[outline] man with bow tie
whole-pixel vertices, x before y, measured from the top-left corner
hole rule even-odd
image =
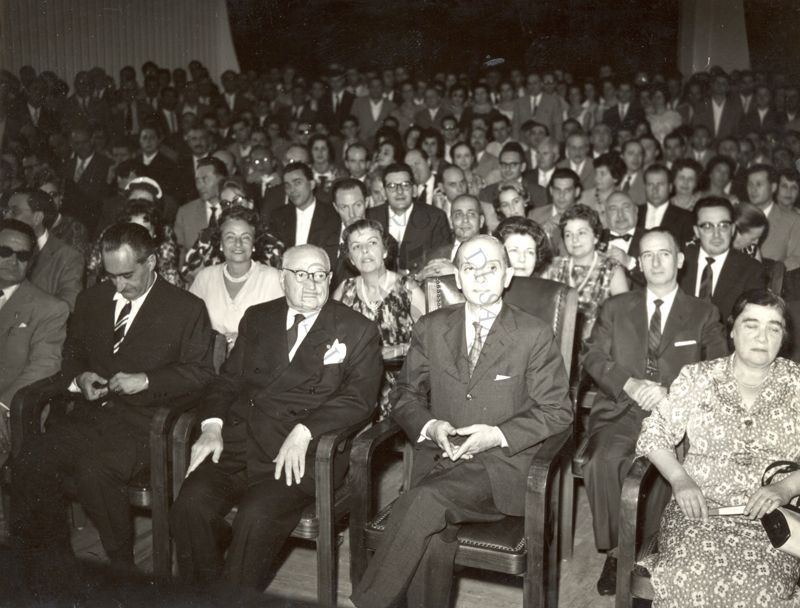
[[[644,278],[638,266],[639,242],[644,229],[637,227],[638,208],[627,194],[620,192],[614,192],[606,200],[604,204],[608,228],[604,230],[601,240],[605,245],[607,255],[614,258],[625,268],[627,276],[631,282],[637,285],[644,285]]]
[[[391,396],[393,416],[416,447],[411,487],[394,504],[381,544],[354,590],[352,601],[359,608],[378,608],[398,605],[405,595],[408,606],[448,606],[460,525],[467,523],[498,521],[507,515],[522,516],[528,469],[541,441],[567,428],[572,419],[565,365],[548,324],[503,301],[502,295],[514,276],[502,244],[491,236],[476,236],[462,243],[456,256],[456,283],[467,301],[426,314],[415,325],[407,358]]]
[[[328,297],[331,274],[329,257],[322,249],[310,244],[291,248],[283,256],[280,283],[287,297],[248,309],[240,324],[237,342],[217,381],[212,385],[202,411],[202,434],[192,448],[189,473],[171,512],[171,528],[176,541],[180,575],[199,585],[222,578],[236,586],[262,588],[270,565],[300,519],[303,508],[314,501],[314,464],[317,442],[323,434],[368,420],[375,408],[382,372],[381,346],[377,326],[358,313]],[[335,485],[343,482],[348,454],[338,454],[334,466]],[[231,531],[224,518],[235,505],[239,507]]]

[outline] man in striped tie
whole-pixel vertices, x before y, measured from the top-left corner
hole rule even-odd
[[[113,565],[123,568],[133,568],[133,527],[126,489],[127,483],[149,467],[149,425],[155,407],[194,398],[213,377],[212,354],[212,332],[204,303],[193,295],[169,284],[156,273],[156,245],[146,229],[136,224],[114,224],[104,232],[101,243],[103,264],[108,280],[79,294],[64,350],[61,377],[64,387],[75,393],[75,412],[27,445],[14,464],[11,529],[17,547],[21,548],[28,574],[38,591],[63,591],[72,561],[60,484],[66,474],[75,480],[78,498],[98,530],[103,546]]]
[[[677,275],[685,260],[672,233],[661,227],[643,232],[640,242],[639,264],[646,280],[646,289],[629,292],[608,299],[602,307],[583,356],[583,367],[599,389],[591,410],[587,431],[589,438],[584,475],[592,516],[597,549],[607,552],[607,559],[596,588],[601,595],[614,595],[616,588],[616,552],[621,491],[623,482],[631,464],[642,421],[666,394],[669,386],[684,365],[727,355],[727,346],[717,308],[709,302],[685,294],[678,288]],[[645,517],[645,533],[657,531],[658,520]],[[661,494],[655,486],[652,493],[665,498],[669,498],[669,488],[663,485]]]

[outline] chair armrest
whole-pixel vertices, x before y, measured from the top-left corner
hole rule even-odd
[[[172,438],[171,453],[173,481],[172,496],[173,501],[177,496],[181,486],[186,476],[190,460],[190,455],[193,435],[198,428],[201,422],[199,412],[195,411],[188,411],[180,415],[172,430]]]
[[[170,472],[175,472],[171,462],[170,448],[172,441],[172,430],[176,422],[181,416],[197,407],[200,403],[200,395],[195,393],[166,406],[159,406],[155,411],[151,419],[149,436],[150,446],[150,480],[152,492],[160,492],[169,497]]]
[[[59,373],[33,383],[18,390],[12,400],[10,410],[10,417],[12,452],[12,456],[19,456],[24,440],[41,433],[41,416],[46,405],[54,397],[65,392],[63,377]]]
[[[571,424],[568,429],[550,437],[543,442],[532,460],[527,479],[526,499],[534,493],[547,492],[550,480],[556,471],[570,458],[574,448],[573,444],[572,429]]]

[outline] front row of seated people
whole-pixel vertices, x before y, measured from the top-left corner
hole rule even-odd
[[[109,279],[80,295],[65,346],[59,381],[76,395],[75,413],[25,445],[13,464],[11,534],[31,586],[41,597],[63,596],[77,580],[60,486],[65,474],[74,478],[79,499],[94,522],[111,563],[124,569],[133,565],[133,531],[125,484],[149,465],[148,426],[153,406],[201,396],[201,436],[193,446],[188,476],[169,515],[181,577],[200,585],[221,581],[262,589],[275,557],[314,495],[315,444],[323,433],[369,421],[378,401],[383,369],[379,326],[329,295],[331,264],[324,250],[308,244],[286,250],[278,279],[283,296],[249,308],[243,315],[230,356],[217,377],[213,375],[211,322],[203,302],[157,276],[155,243],[145,227],[120,223],[105,230],[101,242],[102,264]],[[610,297],[602,307],[582,355],[583,367],[600,389],[589,423],[590,446],[586,477],[598,548],[609,551],[606,570],[613,571],[621,485],[635,452],[649,456],[670,483],[676,498],[665,510],[659,558],[652,566],[657,606],[686,606],[700,596],[710,605],[792,605],[800,562],[772,548],[756,519],[800,493],[800,472],[759,490],[759,474],[772,460],[800,460],[797,365],[776,357],[787,329],[783,301],[765,290],[746,292],[733,309],[730,334],[736,351],[731,357],[715,306],[678,290],[676,274],[684,259],[670,232],[653,228],[640,237],[638,259],[647,289]],[[412,485],[395,504],[379,548],[352,596],[357,607],[392,605],[405,597],[410,606],[448,605],[459,525],[522,514],[528,468],[541,441],[568,428],[572,420],[567,371],[548,324],[510,303],[530,278],[538,255],[548,255],[538,232],[516,217],[517,225],[500,225],[501,240],[465,232],[454,262],[456,283],[467,301],[423,316],[414,324],[406,360],[388,400],[391,415],[417,447]],[[394,293],[414,307],[415,287],[387,287],[393,276],[380,270],[385,236],[371,221],[354,224],[345,237],[361,277],[336,295],[352,306],[357,297],[367,306]],[[247,266],[247,247],[255,227],[239,211],[222,220],[226,269],[234,280]],[[28,232],[4,224],[0,236],[11,250],[0,262],[23,264],[33,244]],[[744,518],[709,518],[709,506],[747,504]],[[469,226],[475,198],[465,197],[454,204]],[[672,454],[686,433],[690,452],[681,466]],[[346,454],[334,464],[337,484],[345,479]],[[231,530],[225,516],[238,505]],[[223,276],[228,293],[236,283]]]

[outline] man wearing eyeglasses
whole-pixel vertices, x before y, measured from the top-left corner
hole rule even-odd
[[[412,169],[407,164],[398,163],[387,166],[384,172],[384,186],[387,198],[387,204],[367,209],[366,217],[380,222],[384,228],[399,244],[397,263],[398,269],[414,273],[419,272],[436,249],[451,242],[451,236],[447,217],[443,211],[433,206],[420,202],[414,202],[414,198],[417,193]]]
[[[9,219],[0,221],[0,465],[4,463],[10,449],[9,422],[10,406],[15,393],[21,388],[38,380],[51,376],[59,370],[61,362],[61,351],[66,335],[66,327],[69,310],[67,303],[48,294],[33,285],[25,277],[36,246],[36,237],[30,226],[17,220]]]
[[[707,197],[699,200],[694,209],[694,233],[699,243],[686,247],[685,262],[680,282],[681,289],[686,293],[711,302],[718,307],[722,319],[727,319],[735,302],[744,291],[767,287],[767,274],[764,266],[749,256],[730,247],[736,230],[733,221],[733,206],[727,198],[719,197]]]
[[[202,411],[202,434],[193,447],[189,472],[171,513],[171,527],[176,541],[179,573],[191,582],[204,585],[222,577],[236,586],[263,587],[265,574],[284,543],[300,519],[303,508],[314,501],[314,463],[317,443],[323,434],[365,422],[374,410],[382,372],[381,346],[376,324],[329,297],[330,261],[323,250],[310,244],[291,248],[284,253],[280,281],[286,298],[248,308],[241,322],[237,342],[217,381],[211,386]],[[339,485],[344,479],[347,454],[336,455],[334,484]],[[239,507],[231,531],[224,518],[235,505]],[[225,558],[222,548],[227,540],[231,540]]]

